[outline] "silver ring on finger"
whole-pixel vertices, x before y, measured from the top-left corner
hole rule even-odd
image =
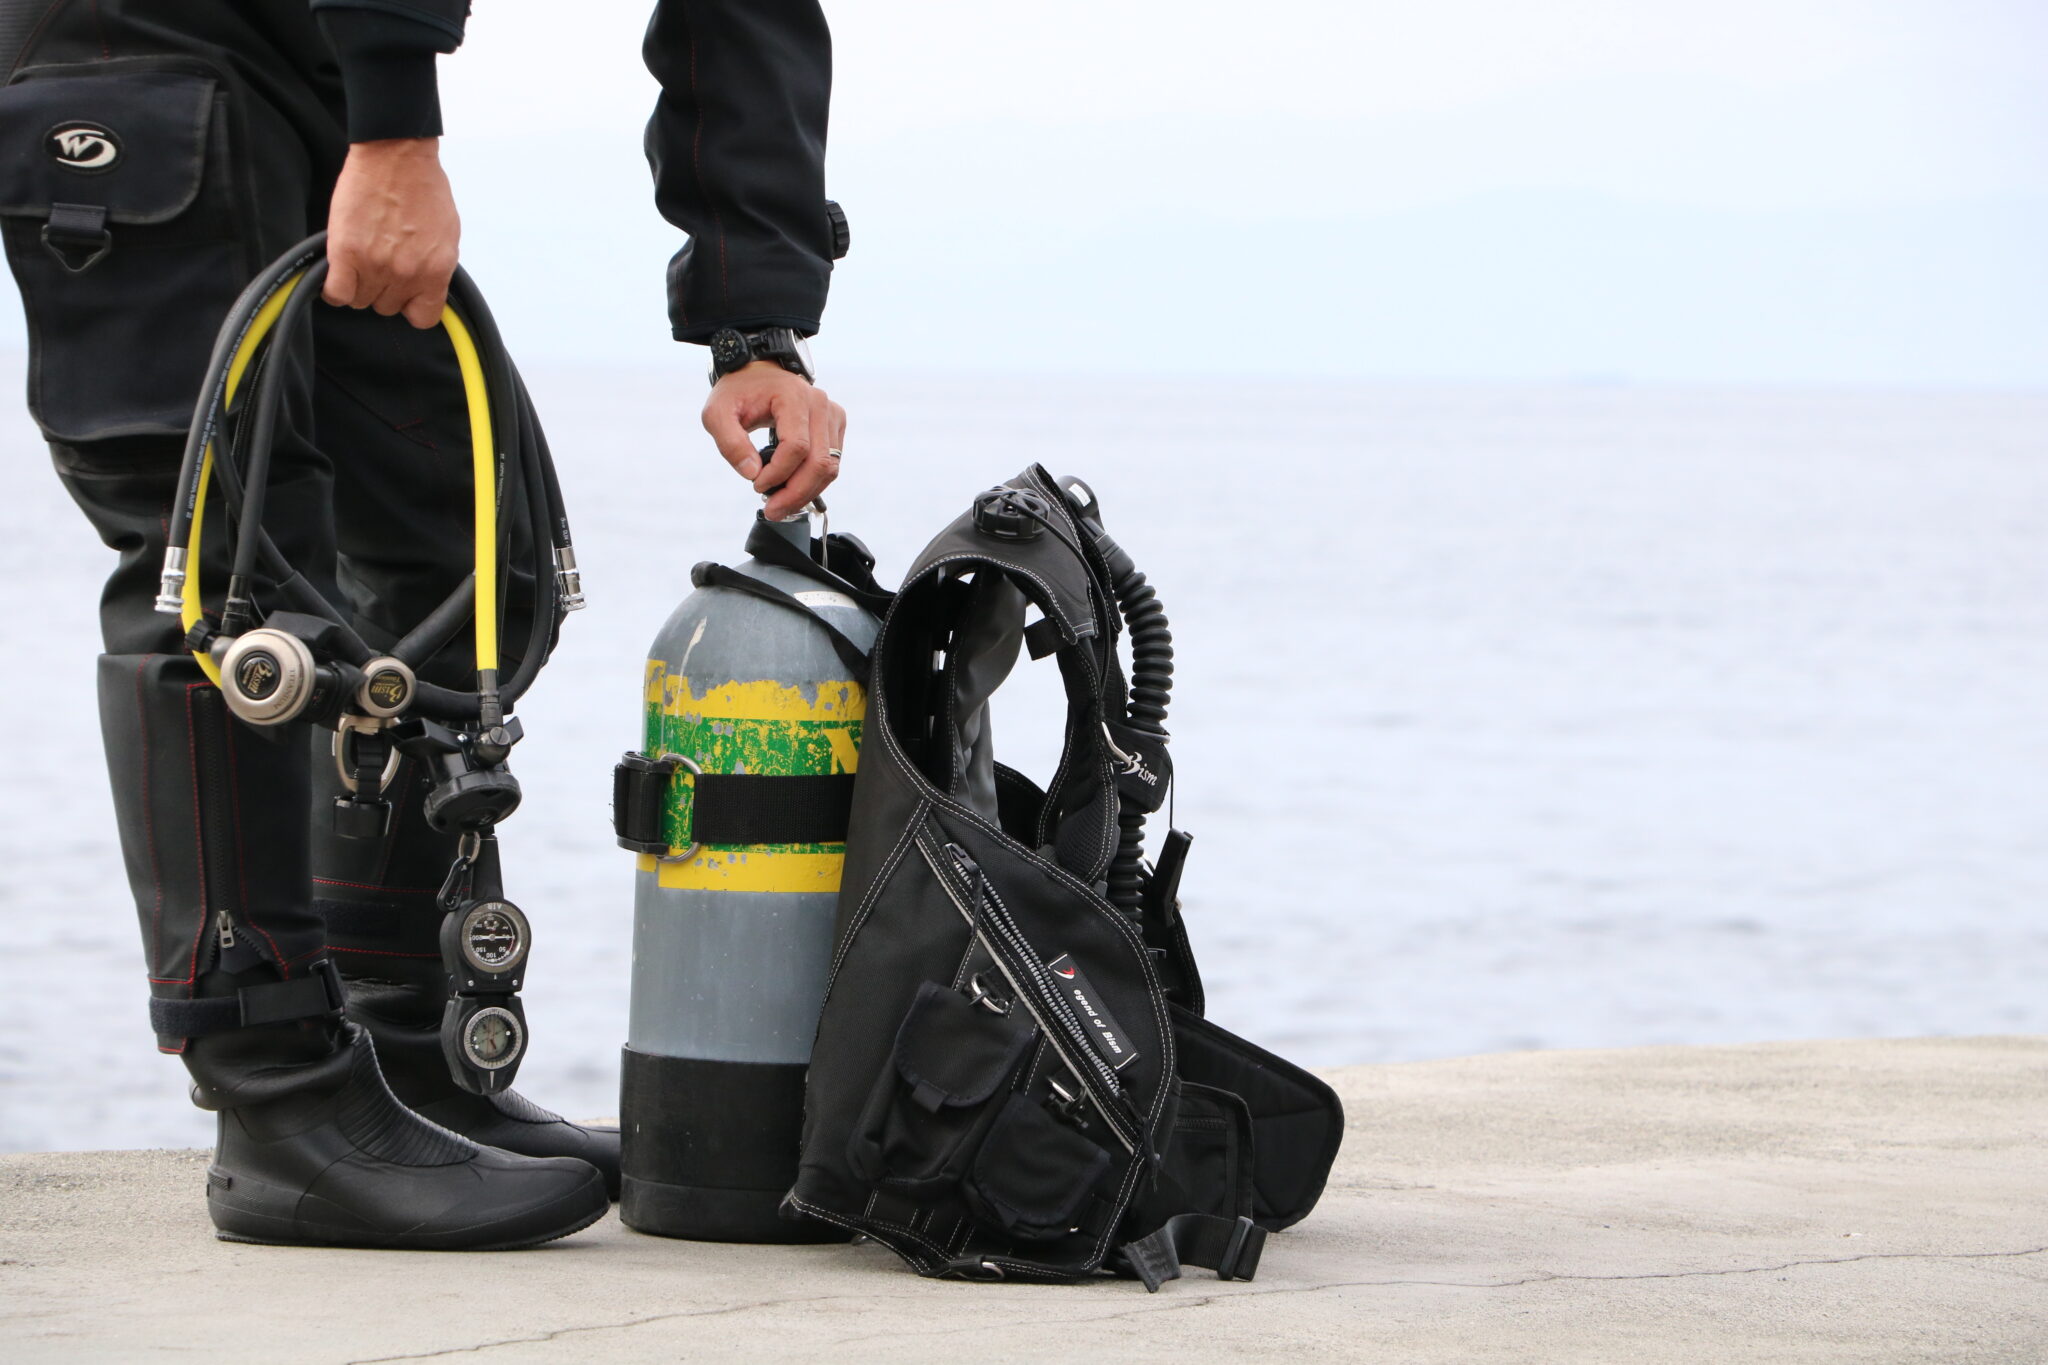
[[[830,456],[836,459],[843,458],[843,451],[839,448],[828,448],[826,453]]]

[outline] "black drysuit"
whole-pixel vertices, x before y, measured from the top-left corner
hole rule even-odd
[[[460,42],[464,0],[153,0],[0,0],[0,51],[13,73],[0,98],[0,232],[28,314],[30,405],[65,485],[119,560],[102,597],[101,717],[121,839],[155,999],[181,1001],[306,976],[323,958],[337,965],[402,1099],[408,1065],[436,1072],[440,976],[435,894],[455,850],[420,817],[421,779],[408,760],[388,793],[398,812],[384,840],[342,841],[329,833],[334,763],[297,728],[265,733],[236,722],[182,645],[178,619],[152,609],[183,438],[215,332],[241,286],[266,262],[320,227],[349,142],[440,132],[433,60]],[[670,267],[671,314],[678,339],[700,339],[720,326],[786,325],[814,333],[825,299],[832,244],[822,173],[831,56],[822,14],[808,0],[660,0],[644,55],[665,89],[647,135],[660,210],[693,238]],[[265,522],[287,557],[335,603],[347,602],[366,641],[390,644],[470,572],[468,421],[446,336],[366,313],[316,306],[311,365],[293,372]],[[214,1104],[261,1099],[348,1064],[321,1031],[282,1024],[186,1038],[158,1011],[159,1046],[182,1053]],[[455,687],[473,685],[466,634],[426,674]],[[198,561],[211,610],[227,577],[215,534]],[[522,640],[533,584],[514,584],[507,641]]]

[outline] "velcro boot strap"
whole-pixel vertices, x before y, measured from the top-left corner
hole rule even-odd
[[[202,1037],[257,1025],[340,1014],[345,1007],[345,991],[339,974],[330,960],[322,958],[310,965],[305,976],[293,980],[242,987],[232,995],[188,1000],[152,999],[150,1005],[151,1024],[156,1035],[167,1038]]]

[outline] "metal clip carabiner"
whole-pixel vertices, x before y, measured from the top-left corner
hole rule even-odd
[[[1106,722],[1100,722],[1104,744],[1119,766],[1119,772],[1124,775],[1134,774],[1144,767],[1143,758],[1139,755],[1127,753],[1117,745]]]
[[[459,835],[457,856],[437,894],[437,903],[446,911],[453,911],[468,901],[473,870],[480,854],[482,843],[481,833],[474,830],[465,830]]]

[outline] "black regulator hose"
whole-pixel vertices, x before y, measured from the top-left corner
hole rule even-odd
[[[520,805],[520,786],[505,763],[522,730],[508,711],[538,675],[555,643],[564,613],[582,604],[559,486],[541,425],[483,298],[465,272],[455,271],[440,321],[452,350],[466,405],[473,568],[388,651],[372,650],[339,608],[295,570],[263,527],[283,404],[306,371],[293,347],[310,343],[312,310],[327,274],[324,233],[304,241],[258,276],[230,309],[209,361],[179,475],[157,607],[179,615],[198,666],[223,688],[229,709],[250,725],[320,724],[334,730],[333,752],[346,792],[334,802],[334,829],[345,838],[388,836],[395,807],[385,796],[401,757],[416,759],[429,780],[420,809],[433,828],[459,833],[458,856],[436,900],[444,915],[439,946],[450,989],[441,1027],[442,1050],[456,1084],[475,1094],[491,1094],[508,1086],[526,1046],[526,1024],[518,997],[531,935],[524,914],[504,898],[494,827]],[[211,484],[217,483],[230,573],[218,625],[209,620],[199,575]],[[467,691],[420,681],[417,674],[467,624],[475,629],[475,690]],[[529,569],[533,579],[525,642],[507,676],[501,674],[511,584]]]
[[[375,654],[340,611],[294,570],[262,526],[278,413],[289,369],[283,356],[303,331],[326,271],[324,232],[299,244],[251,281],[231,310],[210,359],[180,472],[158,607],[193,618],[194,591],[186,584],[187,568],[197,572],[197,546],[192,544],[208,474],[218,481],[233,527],[232,570],[219,633],[237,636],[256,622],[250,584],[259,570],[272,580],[283,605],[331,623],[330,646],[347,664],[362,665]],[[492,579],[501,616],[512,569],[512,526],[503,514],[515,485],[521,493],[534,593],[525,645],[509,678],[482,673],[475,693],[419,682],[414,706],[422,715],[464,723],[511,706],[533,682],[554,646],[565,611],[583,605],[566,515],[545,435],[483,297],[466,273],[458,268],[450,284],[448,309],[473,344],[483,383],[497,473],[493,493],[499,574]],[[479,587],[471,574],[389,652],[416,670],[474,617]]]
[[[1129,554],[1101,526],[1099,503],[1090,487],[1076,479],[1063,479],[1069,503],[1093,541],[1107,571],[1110,589],[1130,635],[1131,659],[1127,709],[1121,721],[1131,729],[1164,740],[1169,736],[1165,725],[1173,682],[1173,639],[1167,615],[1157,593]],[[1134,918],[1138,914],[1145,888],[1144,849],[1146,814],[1129,801],[1119,801],[1119,844],[1107,874],[1108,900]]]
[[[220,463],[228,479],[243,473],[239,506],[235,507],[238,524],[233,561],[220,628],[227,635],[238,635],[254,624],[254,606],[248,595],[250,580],[256,570],[262,536],[249,534],[249,528],[263,528],[278,409],[284,385],[279,378],[288,367],[284,361],[285,348],[309,314],[309,301],[318,294],[329,264],[323,257],[308,266],[280,315],[270,345],[258,356],[253,417],[247,424],[247,471],[238,471],[232,452],[242,445],[240,428],[229,459]]]
[[[1165,724],[1173,676],[1173,645],[1169,620],[1154,588],[1115,542],[1105,535],[1097,538],[1111,567],[1112,588],[1130,633],[1132,656],[1129,704],[1125,721],[1131,729],[1166,739],[1168,733]],[[1123,801],[1119,807],[1119,846],[1108,873],[1109,900],[1135,917],[1143,897],[1145,876],[1143,868],[1146,813]]]

